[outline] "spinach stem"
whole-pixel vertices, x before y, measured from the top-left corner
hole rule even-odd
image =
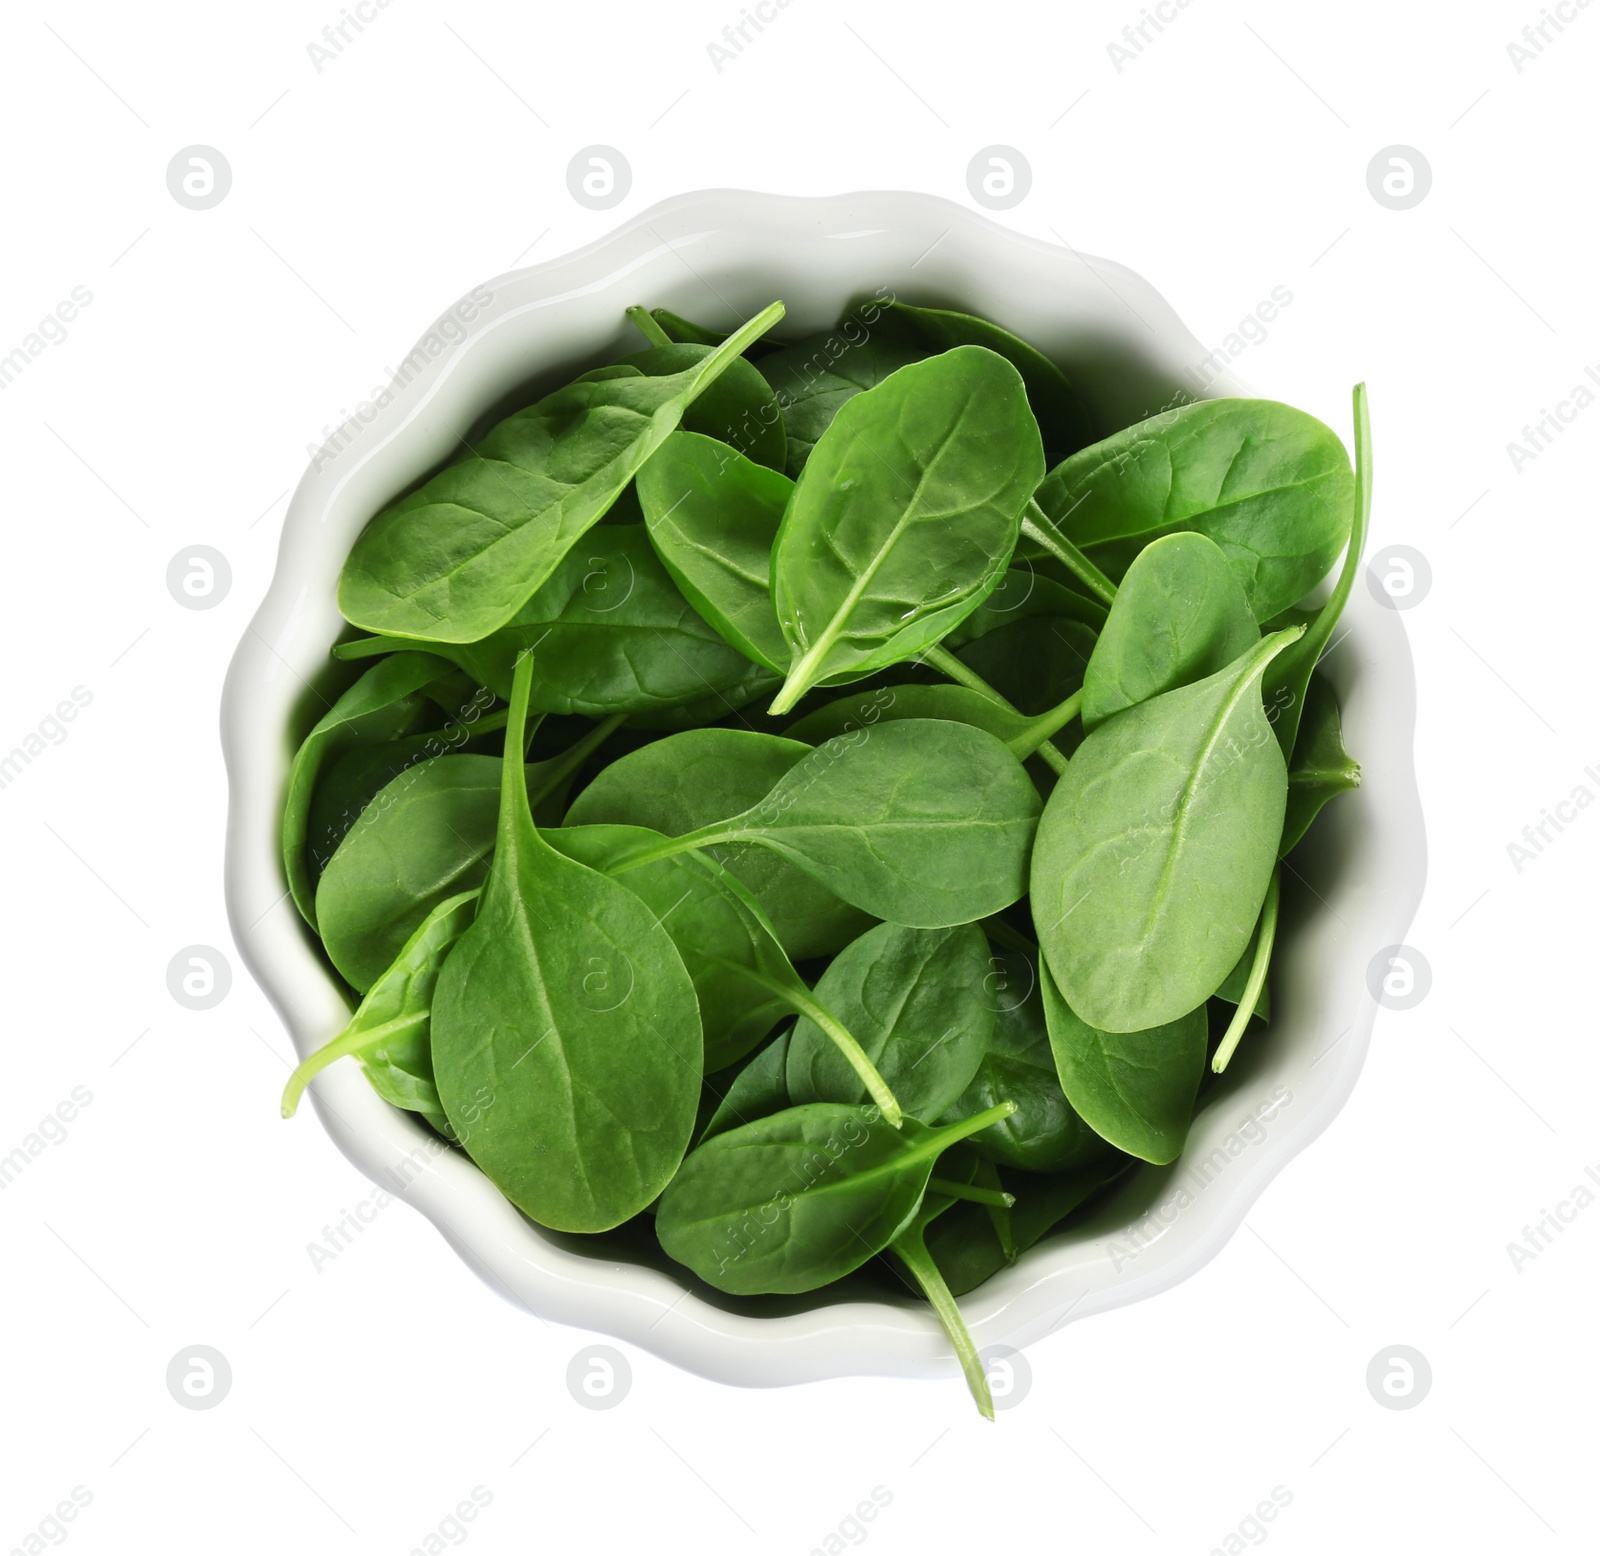
[[[1214,1073],[1222,1074],[1242,1038],[1254,1012],[1264,986],[1270,962],[1278,919],[1281,881],[1281,868],[1274,868],[1261,912],[1256,951],[1240,1002],[1211,1064]]]
[[[661,325],[651,314],[648,309],[641,305],[632,305],[625,310],[626,317],[640,330],[652,347],[671,346],[674,342]]]
[[[288,1080],[281,1099],[281,1116],[286,1119],[293,1116],[310,1081],[325,1068],[339,1058],[360,1053],[394,1036],[403,1034],[428,1020],[428,1011],[420,1011],[371,1027],[362,1028],[353,1023],[328,1043],[305,1058],[295,1069]]]
[[[1013,713],[1020,711],[986,681],[941,645],[936,645],[922,654],[923,661],[942,674]],[[1058,776],[1063,775],[1067,767],[1067,759],[1047,738],[1038,746],[1036,752]]]
[[[1008,1208],[1015,1204],[1015,1196],[1001,1190],[945,1179],[936,1176],[929,1179],[928,1191],[946,1196],[953,1199],[964,1200],[988,1206]]]
[[[1026,730],[1008,743],[1020,760],[1036,753],[1062,728],[1079,714],[1082,698],[1081,687],[1056,707],[1033,719]]]
[[[887,1122],[897,1130],[903,1123],[903,1111],[890,1088],[852,1034],[816,1000],[796,975],[793,984],[745,964],[718,958],[719,965],[737,971],[781,999],[800,1015],[810,1020],[828,1036],[865,1086]]]
[[[1039,505],[1036,499],[1030,499],[1021,523],[1022,533],[1039,545],[1077,577],[1095,596],[1108,606],[1114,602],[1117,591],[1113,582],[1075,546],[1065,538]]]
[[[989,1205],[988,1216],[1007,1263],[1014,1264],[1019,1256],[1012,1220],[1011,1205],[1015,1203],[1015,1196],[1005,1195],[1011,1203],[1003,1206]],[[979,1160],[975,1181],[982,1180],[982,1186],[998,1189],[1002,1186],[995,1164],[986,1160]]]
[[[959,1307],[937,1265],[927,1250],[920,1231],[914,1230],[905,1233],[889,1246],[915,1278],[943,1328],[956,1354],[969,1389],[982,1415],[990,1421],[994,1421],[994,1405],[986,1373]]]
[[[504,727],[507,717],[507,709],[501,709],[485,715],[469,724],[463,719],[457,719],[450,725],[438,730],[406,737],[410,741],[443,740],[454,737],[463,729],[467,730],[469,738],[478,734],[493,732]]]
[[[609,861],[605,866],[606,873],[614,876],[639,867],[689,851],[736,839],[739,832],[724,823],[717,824],[674,838],[664,838],[659,843],[644,845],[630,853],[625,853]]]
[[[538,780],[529,789],[530,803],[536,805],[572,776],[588,757],[625,722],[626,715],[618,714],[609,716],[597,724],[572,746],[558,756],[536,765],[541,769]]]
[[[413,646],[413,640],[383,635],[377,635],[353,640],[335,645],[331,651],[333,657],[342,661],[351,661],[379,656]]]

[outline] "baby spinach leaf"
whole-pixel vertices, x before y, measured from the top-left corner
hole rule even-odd
[[[568,826],[609,823],[647,827],[673,838],[745,810],[762,800],[792,767],[812,754],[809,745],[743,730],[704,729],[683,731],[643,747],[606,767],[573,802],[566,819]],[[848,905],[786,857],[749,843],[730,843],[707,850],[750,890],[770,919],[784,950],[795,961],[834,954],[866,929],[870,921],[860,909]]]
[[[854,1036],[905,1111],[925,1120],[939,1117],[964,1090],[981,1061],[994,1027],[995,1013],[983,990],[989,951],[982,932],[970,924],[941,929],[909,929],[887,923],[871,929],[837,956],[814,988],[814,997]],[[787,1092],[796,1103],[866,1101],[865,1087],[826,1034],[808,1019],[799,1020],[789,1043],[786,1077]]]
[[[749,659],[776,674],[784,675],[791,657],[772,602],[768,581],[772,547],[794,484],[785,475],[756,464],[722,442],[682,430],[671,435],[641,470],[636,484],[649,536],[662,562],[685,597],[721,637]]]
[[[1078,1115],[1063,1092],[1050,1042],[1035,960],[1008,950],[992,955],[981,988],[996,1014],[991,1040],[970,1082],[947,1110],[951,1117],[966,1116],[1010,1099],[1017,1111],[967,1142],[970,1148],[988,1160],[1030,1172],[1070,1171],[1107,1154],[1107,1143]]]
[[[624,885],[643,900],[672,939],[692,979],[699,1007],[707,1071],[719,1070],[740,1060],[792,1009],[792,1003],[732,969],[729,962],[751,967],[775,979],[794,974],[774,937],[738,896],[724,887],[715,866],[690,853],[662,860],[620,876]],[[612,860],[628,849],[660,841],[660,834],[633,826],[593,825],[553,829],[544,836],[561,853],[597,871],[606,872]]]
[[[959,685],[934,685],[908,684],[852,693],[820,707],[787,729],[786,737],[818,747],[835,738],[850,738],[880,722],[911,718],[949,720],[981,728],[1004,742],[1020,760],[1033,753],[1075,715],[1079,706],[1076,693],[1060,706],[1034,719],[1021,714],[988,696]]]
[[[913,656],[937,643],[993,590],[1016,542],[1021,513],[1044,469],[1039,436],[1016,368],[982,347],[964,346],[907,367],[846,403],[823,435],[795,486],[774,546],[771,576],[774,605],[794,659],[771,712],[784,713],[811,687],[834,676],[863,676]]]
[[[342,695],[302,742],[291,767],[281,826],[281,847],[286,877],[294,901],[302,916],[315,928],[315,881],[307,849],[311,805],[321,771],[333,759],[356,746],[389,740],[416,730],[429,713],[421,688],[449,671],[448,663],[430,654],[404,653],[387,658],[368,671]]]
[[[1050,1042],[1061,1086],[1072,1107],[1101,1137],[1129,1155],[1160,1165],[1176,1159],[1183,1149],[1206,1061],[1207,1025],[1204,1004],[1172,1021],[1141,1031],[1108,1032],[1089,1025],[1064,999],[1048,967],[1041,959],[1039,973]]]
[[[380,513],[360,535],[341,574],[338,602],[348,620],[373,632],[439,641],[472,642],[504,625],[607,509],[701,393],[784,312],[776,302],[720,345],[673,375],[611,378],[569,385],[502,422],[468,453]]]
[[[454,1139],[435,1085],[430,1042],[431,1003],[439,972],[448,953],[474,919],[479,893],[474,890],[444,900],[430,913],[388,969],[374,983],[343,1032],[309,1056],[293,1072],[282,1095],[281,1116],[291,1118],[308,1083],[334,1060],[349,1055],[357,1056],[375,1091],[394,1106],[423,1114],[438,1131]]]
[[[865,326],[847,320],[838,330],[813,336],[764,356],[757,365],[771,387],[782,409],[787,441],[787,474],[798,477],[815,445],[843,405],[861,393],[877,386],[896,370],[922,358],[926,353],[886,341],[881,335],[867,333]]]
[[[695,988],[676,948],[646,903],[613,879],[566,858],[542,839],[530,813],[522,756],[532,665],[526,659],[516,671],[508,721],[494,859],[475,920],[448,955],[433,994],[432,1054],[441,1102],[464,1148],[506,1196],[536,1223],[566,1232],[602,1231],[620,1224],[652,1202],[672,1178],[690,1141],[701,1072],[702,1042]]]
[[[1201,533],[1177,532],[1149,543],[1128,569],[1083,677],[1083,725],[1087,732],[1115,713],[1157,695],[1204,678],[1226,667],[1258,641],[1260,633],[1243,590],[1221,549]]]
[[[1079,621],[1046,616],[1030,616],[1002,625],[963,646],[956,657],[976,676],[1029,717],[1043,714],[1079,690],[1096,642],[1093,630]]]
[[[655,1225],[663,1250],[717,1289],[734,1294],[791,1293],[813,1290],[851,1272],[890,1244],[916,1214],[938,1155],[970,1134],[994,1122],[998,1109],[941,1129],[917,1131],[914,1139],[884,1122],[870,1105],[804,1104],[715,1135],[691,1152],[661,1198]]]
[[[1078,622],[1095,634],[1104,628],[1108,613],[1106,606],[1068,587],[1039,569],[1038,565],[1025,559],[1008,570],[990,596],[943,640],[944,646],[954,651],[991,632],[1031,618],[1046,617]]]
[[[1131,1167],[1129,1157],[1111,1153],[1096,1162],[1063,1174],[1018,1174],[1010,1180],[1018,1201],[1009,1213],[1011,1249],[1004,1248],[984,1207],[957,1205],[927,1228],[926,1244],[955,1296],[969,1292],[1031,1248],[1058,1225]]]
[[[687,431],[722,441],[758,465],[781,473],[785,469],[787,440],[780,406],[769,384],[755,366],[741,357],[730,363],[683,414],[681,425]],[[666,377],[690,370],[717,349],[702,344],[665,344],[622,359],[648,377]]]
[[[1039,489],[1038,504],[1057,528],[1116,579],[1149,541],[1178,530],[1198,530],[1216,542],[1238,574],[1257,621],[1265,621],[1306,594],[1326,574],[1348,533],[1353,479],[1348,456],[1336,435],[1320,421],[1292,407],[1262,400],[1226,399],[1193,403],[1162,413],[1078,452],[1051,471]]]
[[[721,345],[726,338],[725,333],[707,329],[665,308],[650,309],[650,315],[673,342],[713,346]]]
[[[684,598],[660,562],[642,525],[617,525],[594,530],[557,567],[547,582],[518,610],[512,622],[482,641],[439,649],[500,695],[508,694],[512,668],[524,650],[537,650],[531,705],[535,711],[603,716],[653,714],[713,699],[721,712],[736,708],[771,684],[770,676],[721,639]]]
[[[1355,473],[1352,518],[1343,566],[1328,599],[1309,621],[1304,637],[1275,661],[1264,684],[1264,695],[1271,710],[1280,745],[1287,757],[1294,751],[1301,718],[1307,707],[1307,687],[1316,665],[1326,651],[1334,629],[1344,609],[1361,562],[1370,514],[1372,491],[1371,438],[1370,418],[1365,384],[1357,384],[1353,391]]]
[[[328,766],[316,785],[307,822],[307,852],[312,874],[318,878],[346,835],[378,793],[401,773],[429,758],[466,751],[474,742],[503,728],[505,711],[486,712],[494,698],[487,688],[478,687],[473,695],[456,705],[446,726],[347,751]],[[430,698],[436,690],[436,682],[423,690]]]
[[[665,853],[732,842],[755,842],[788,858],[844,899],[876,917],[910,927],[935,928],[974,921],[1017,900],[1026,889],[1028,856],[1040,803],[1027,773],[1002,743],[982,730],[946,721],[911,719],[876,726],[862,740],[838,739],[812,753],[785,774],[764,799],[742,813],[621,861],[618,868],[629,868]]]
[[[786,1088],[785,1073],[791,1030],[783,1031],[746,1063],[718,1102],[702,1132],[700,1144],[717,1134],[778,1112],[793,1105]]]
[[[1339,704],[1331,683],[1321,673],[1312,673],[1302,698],[1304,711],[1287,774],[1287,803],[1279,856],[1287,855],[1300,841],[1325,804],[1337,794],[1360,786],[1361,769],[1343,745]]]
[[[1267,637],[1218,674],[1126,709],[1086,736],[1044,810],[1032,864],[1032,910],[1041,948],[1065,999],[1088,1024],[1110,1032],[1137,1032],[1164,1025],[1202,1005],[1234,965],[1250,937],[1276,859],[1286,796],[1285,765],[1261,705],[1260,680],[1272,658],[1299,635],[1296,628]]]
[[[1062,370],[1030,344],[993,322],[953,310],[917,307],[897,301],[890,303],[883,323],[887,334],[907,345],[930,354],[974,344],[999,354],[1018,369],[1052,464],[1094,441],[1094,429],[1086,406]]]
[[[492,757],[463,754],[433,758],[409,768],[381,789],[350,829],[324,871],[317,888],[318,932],[335,967],[354,988],[365,991],[389,967],[414,931],[440,902],[483,883],[494,844],[499,804],[500,762]],[[584,761],[617,728],[618,719],[600,724],[562,755],[526,767],[529,801],[537,807],[548,794],[559,793]]]

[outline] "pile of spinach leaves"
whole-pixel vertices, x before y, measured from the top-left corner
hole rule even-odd
[[[1205,1080],[1266,1017],[1284,859],[1331,797],[1358,782],[1331,684],[1318,670],[1358,567],[1371,493],[1366,402],[1355,390],[1355,467],[1330,429],[1288,405],[1239,398],[1187,404],[1096,440],[1090,409],[1058,366],[993,322],[877,298],[820,337],[775,346],[776,303],[727,336],[662,311],[628,310],[648,344],[514,413],[367,524],[344,565],[338,600],[356,635],[333,650],[357,676],[298,748],[283,809],[282,856],[291,896],[358,1002],[348,1027],[294,1072],[284,1114],[327,1063],[354,1056],[382,1098],[423,1117],[541,1227],[591,1235],[632,1223],[702,1282],[735,1294],[809,1292],[874,1264],[932,1303],[985,1415],[990,1389],[955,1299],[1019,1257],[1139,1162],[1167,1164],[1180,1154]],[[1324,605],[1302,604],[1344,553]]]

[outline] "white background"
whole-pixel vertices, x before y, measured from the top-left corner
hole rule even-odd
[[[1262,1536],[1275,1551],[1591,1549],[1598,1207],[1517,1271],[1506,1248],[1597,1166],[1594,899],[1600,813],[1589,809],[1518,873],[1506,846],[1600,766],[1593,682],[1597,407],[1517,472],[1506,447],[1600,362],[1594,295],[1594,92],[1600,10],[1584,10],[1519,73],[1506,53],[1538,4],[1295,6],[1195,0],[1119,72],[1106,51],[1140,4],[972,5],[962,17],[886,0],[796,0],[720,72],[707,55],[739,1],[558,7],[396,0],[319,71],[307,53],[340,4],[15,5],[0,20],[6,238],[0,252],[0,356],[79,285],[94,301],[0,393],[5,555],[0,752],[21,741],[79,686],[93,701],[0,795],[8,919],[0,1156],[81,1085],[93,1100],[4,1190],[0,1550],[20,1548],[76,1486],[93,1501],[47,1537],[82,1551],[410,1552],[477,1486],[493,1498],[463,1533],[471,1550],[813,1551],[879,1486],[893,1499],[861,1533],[877,1552],[992,1546],[1203,1554]],[[1281,285],[1294,300],[1235,368],[1253,387],[1346,427],[1349,384],[1370,383],[1377,445],[1376,537],[1425,554],[1433,589],[1406,617],[1417,660],[1430,887],[1410,939],[1433,964],[1432,993],[1412,1012],[1382,1012],[1360,1088],[1333,1128],[1271,1187],[1223,1255],[1179,1290],[1064,1329],[1032,1350],[1033,1391],[990,1427],[958,1384],[868,1380],[740,1393],[631,1352],[632,1393],[608,1413],[579,1409],[563,1380],[585,1337],[516,1312],[476,1281],[419,1215],[395,1205],[318,1273],[306,1245],[373,1192],[305,1114],[277,1119],[289,1044],[232,951],[219,884],[226,794],[215,726],[224,665],[268,582],[287,493],[325,432],[378,387],[435,313],[480,280],[582,243],[665,196],[713,185],[808,193],[904,186],[967,201],[967,162],[994,142],[1019,148],[1034,169],[1030,196],[999,219],[1144,272],[1209,345]],[[195,942],[222,948],[237,974],[227,999],[201,1014],[168,996],[168,961]],[[567,194],[567,162],[593,142],[621,149],[635,182],[615,211],[589,212]],[[217,1409],[179,1409],[164,1384],[169,1358],[199,1343],[226,1355],[234,1382]],[[191,143],[220,148],[234,171],[228,198],[197,213],[168,195],[166,165]],[[1383,1410],[1366,1389],[1368,1360],[1398,1343],[1430,1359],[1433,1389],[1414,1410]],[[198,543],[228,558],[232,591],[211,611],[180,609],[164,583],[169,559]],[[1368,162],[1396,142],[1422,151],[1435,181],[1420,206],[1393,212],[1368,193]],[[1237,1530],[1275,1486],[1293,1497],[1273,1523]]]

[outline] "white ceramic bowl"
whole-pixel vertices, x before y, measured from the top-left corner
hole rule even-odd
[[[333,438],[298,485],[287,515],[274,582],[231,663],[221,718],[230,789],[226,893],[236,945],[306,1055],[345,1023],[348,1005],[286,895],[276,825],[294,743],[323,705],[310,686],[328,684],[328,649],[341,629],[334,588],[343,558],[368,518],[507,406],[638,343],[622,309],[639,301],[726,328],[779,296],[788,308],[784,336],[830,327],[850,299],[884,288],[909,301],[961,306],[1001,321],[1066,366],[1112,429],[1153,414],[1181,389],[1193,394],[1205,350],[1149,284],[1121,266],[1015,234],[948,202],[918,194],[872,193],[813,199],[714,191],[664,202],[582,251],[486,282],[427,334],[382,405],[367,405]],[[1287,893],[1270,1035],[1250,1039],[1195,1124],[1180,1162],[1134,1175],[1085,1225],[1047,1241],[961,1301],[978,1346],[1023,1346],[1060,1325],[1173,1286],[1218,1252],[1271,1178],[1326,1127],[1355,1084],[1375,1017],[1367,966],[1382,948],[1403,941],[1422,890],[1426,851],[1412,768],[1414,683],[1401,618],[1356,587],[1331,665],[1343,702],[1347,743],[1365,767],[1364,786],[1330,806],[1295,865],[1306,881]],[[469,1160],[375,1096],[354,1060],[334,1064],[314,1086],[316,1108],[333,1139],[356,1166],[426,1214],[468,1263],[507,1297],[544,1317],[625,1339],[711,1379],[768,1386],[846,1374],[943,1375],[955,1371],[947,1342],[927,1307],[861,1287],[800,1299],[740,1302],[700,1287],[662,1261],[651,1267],[610,1242],[549,1235],[523,1218]],[[1210,396],[1247,392],[1225,372],[1204,389]]]

